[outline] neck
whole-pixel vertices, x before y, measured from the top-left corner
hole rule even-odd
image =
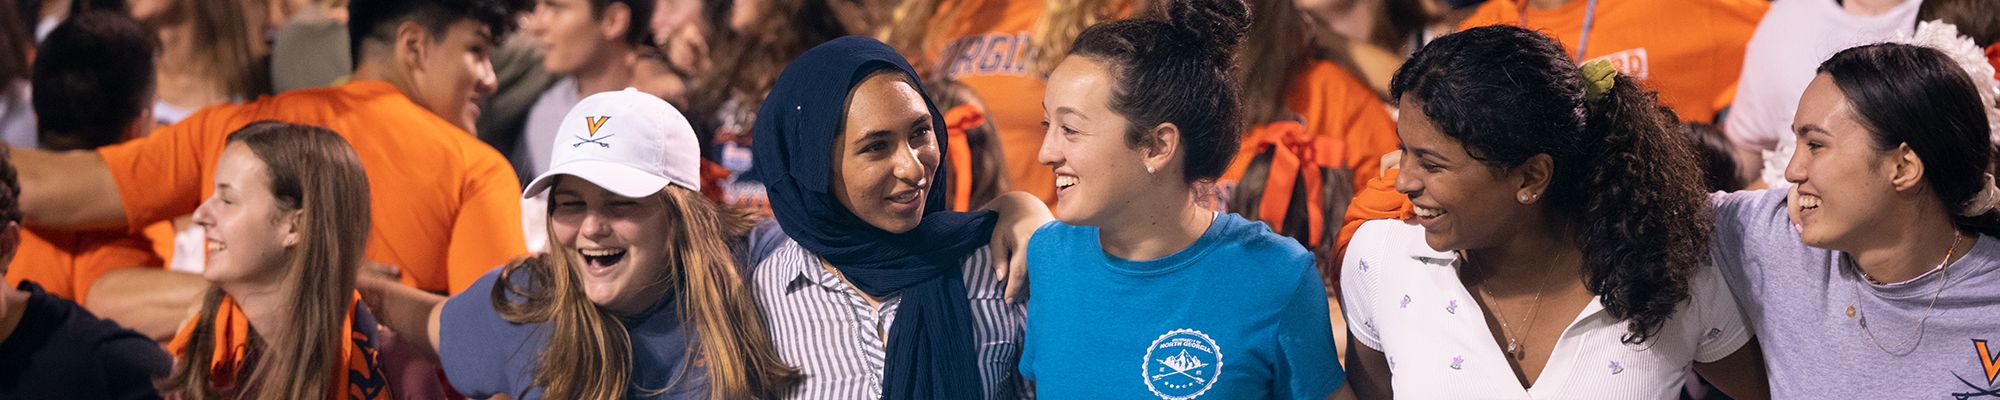
[[[1843,0],[1842,5],[1843,9],[1851,14],[1859,16],[1875,16],[1884,14],[1892,10],[1896,7],[1902,4],[1905,0]]]
[[[1151,187],[1162,188],[1120,207],[1126,212],[1112,217],[1108,224],[1100,226],[1100,244],[1104,251],[1114,256],[1129,260],[1152,260],[1168,256],[1193,244],[1212,225],[1214,213],[1195,204],[1190,187],[1175,177],[1172,184],[1146,183]],[[1155,177],[1154,181],[1163,181],[1167,178]]]
[[[633,83],[635,60],[632,51],[622,46],[617,46],[618,50],[613,50],[613,55],[605,58],[613,61],[592,63],[577,71],[574,77],[577,83],[578,98],[586,97],[591,94],[624,89]]]
[[[1497,293],[1515,290],[1529,290],[1541,287],[1535,283],[1554,277],[1570,277],[1581,282],[1581,249],[1567,229],[1542,223],[1507,233],[1512,239],[1491,248],[1464,251],[1462,263],[1474,267],[1462,273],[1461,279],[1470,284],[1482,284],[1489,288],[1502,288]]]
[[[24,317],[29,296],[28,292],[9,287],[0,288],[0,343],[4,343],[11,335]]]
[[[1576,0],[1527,0],[1528,5],[1533,8],[1540,9],[1555,9]]]
[[[386,82],[397,88],[398,92],[414,100],[415,87],[413,82],[388,64],[387,60],[368,59],[364,54],[364,59],[357,63],[350,79],[354,81],[372,80]]]
[[[1883,283],[1901,282],[1916,278],[1946,262],[1947,252],[1954,258],[1960,257],[1977,240],[1959,240],[1960,234],[1946,212],[1932,202],[1918,201],[1919,205],[1932,205],[1920,209],[1913,216],[1886,219],[1886,223],[1875,231],[1886,233],[1873,243],[1864,244],[1852,249],[1839,249],[1849,254],[1857,266],[1869,279]]]
[[[280,337],[288,334],[293,321],[293,299],[282,290],[282,284],[274,283],[250,283],[222,284],[218,283],[220,287],[233,298],[246,317],[251,328],[268,343],[276,342]]]

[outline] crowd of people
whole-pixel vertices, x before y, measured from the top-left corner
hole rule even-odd
[[[0,0],[0,395],[0,399],[143,398],[230,399],[949,399],[1116,398],[1144,399],[1611,398],[1621,399],[2000,398],[2000,186],[2000,1],[1968,0]]]

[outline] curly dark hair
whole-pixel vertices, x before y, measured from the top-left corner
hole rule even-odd
[[[1474,158],[1493,168],[1517,167],[1536,155],[1547,154],[1553,159],[1553,177],[1542,203],[1551,217],[1568,221],[1581,250],[1586,288],[1599,297],[1607,312],[1629,324],[1623,342],[1639,344],[1651,338],[1689,296],[1689,279],[1704,261],[1713,226],[1702,185],[1694,143],[1681,133],[1672,113],[1658,103],[1656,94],[1629,77],[1617,74],[1613,88],[1599,101],[1586,102],[1582,75],[1559,43],[1539,33],[1512,26],[1488,26],[1443,36],[1418,51],[1392,77],[1391,98],[1401,101],[1406,93],[1445,135],[1459,141]]]

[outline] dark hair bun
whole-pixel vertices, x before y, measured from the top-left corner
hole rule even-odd
[[[1248,30],[1251,20],[1247,4],[1242,0],[1173,0],[1166,4],[1167,23],[1193,40],[1192,44],[1198,46],[1205,59],[1216,62],[1220,65],[1228,65],[1236,48],[1240,44]]]

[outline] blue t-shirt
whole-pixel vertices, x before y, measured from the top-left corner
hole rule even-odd
[[[451,385],[463,395],[480,399],[502,393],[523,400],[542,398],[543,388],[534,385],[534,375],[552,328],[545,323],[517,324],[504,320],[493,307],[491,293],[502,267],[482,275],[468,290],[447,300],[439,322],[439,358]],[[631,386],[626,399],[708,399],[708,377],[699,354],[690,354],[694,338],[680,323],[673,296],[668,296],[639,316],[622,319],[632,342],[632,361]],[[527,273],[516,273],[512,280],[525,283]],[[643,394],[668,389],[652,397]]]
[[[1151,261],[1123,260],[1101,250],[1097,228],[1053,222],[1039,229],[1029,243],[1027,257],[1034,294],[1029,301],[1026,343],[1020,366],[1022,375],[1034,381],[1038,394],[1052,398],[1134,399],[1321,399],[1345,383],[1333,341],[1324,287],[1310,253],[1294,240],[1271,232],[1265,225],[1222,213],[1194,244],[1171,255]]]

